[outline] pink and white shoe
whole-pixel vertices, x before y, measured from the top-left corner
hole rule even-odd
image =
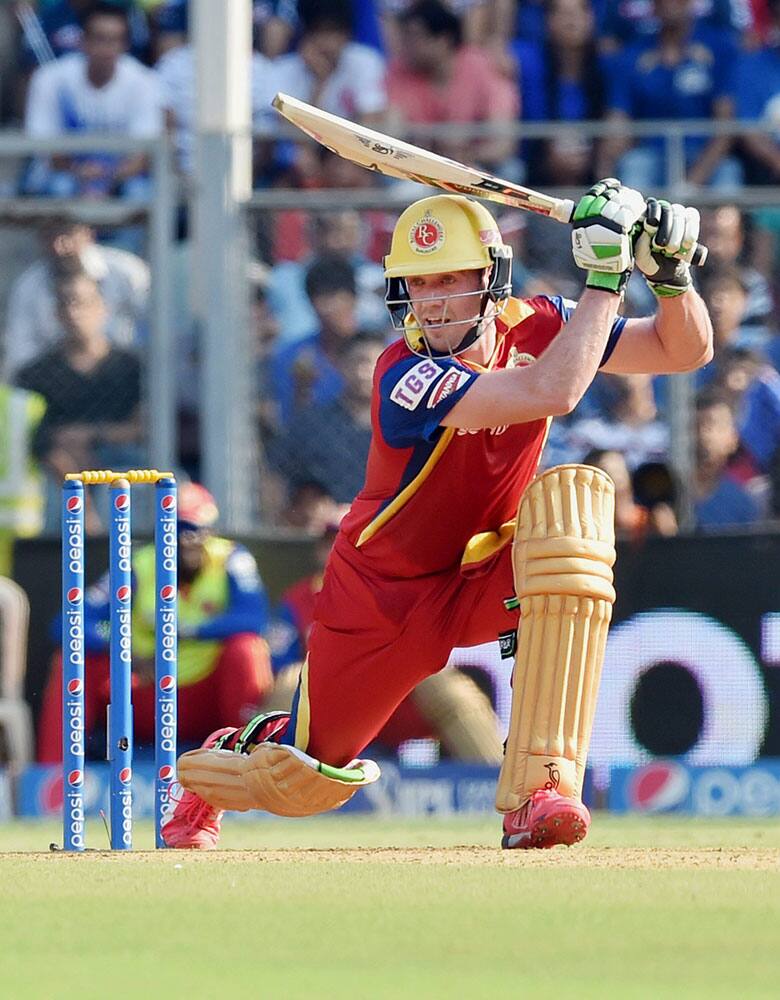
[[[168,848],[203,850],[215,849],[218,844],[223,813],[210,805],[193,792],[183,789],[179,784],[180,796],[176,801],[176,806],[170,818],[162,827],[162,836]],[[220,729],[211,734],[203,743],[204,748],[214,747],[220,738],[236,732],[235,726]]]
[[[502,847],[509,849],[549,848],[561,844],[570,846],[584,839],[588,831],[591,819],[589,811],[578,799],[563,796],[553,790],[536,790],[521,808],[504,816]]]

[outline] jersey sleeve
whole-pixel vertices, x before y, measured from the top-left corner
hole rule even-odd
[[[625,317],[617,316],[613,322],[605,350],[599,367],[603,367],[611,356],[621,336],[627,321]],[[577,304],[575,301],[558,296],[548,296],[549,300],[555,307],[561,316],[563,323],[567,323],[573,314]]]
[[[382,374],[378,381],[380,429],[385,442],[391,446],[401,448],[410,447],[421,440],[431,441],[435,438],[442,420],[462,397],[479,376],[463,366],[453,358],[420,358],[415,356],[403,358]]]

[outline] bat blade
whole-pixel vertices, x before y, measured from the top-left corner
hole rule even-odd
[[[547,196],[448,158],[328,113],[282,93],[278,93],[272,104],[286,119],[337,155],[367,168],[395,178],[413,180],[426,185],[507,205],[564,221],[570,221],[574,206],[571,201]]]

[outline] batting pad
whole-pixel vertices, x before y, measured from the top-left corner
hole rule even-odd
[[[249,755],[231,751],[202,748],[185,753],[178,759],[178,778],[183,787],[195,793],[215,808],[239,811],[258,809],[281,816],[298,817],[321,813],[340,807],[361,787],[377,780],[381,773],[375,762],[364,760],[354,761],[345,768],[329,767],[294,747],[272,743],[261,743]]]
[[[536,789],[553,789],[566,796],[580,797],[614,595],[612,567],[615,559],[614,536],[614,484],[603,471],[579,464],[553,467],[532,482],[520,500],[513,554],[514,579],[521,612],[509,733],[496,795],[496,807],[501,813],[518,810]]]

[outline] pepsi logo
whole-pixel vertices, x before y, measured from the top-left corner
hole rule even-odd
[[[646,812],[662,812],[674,810],[683,804],[689,792],[690,786],[690,775],[684,767],[672,761],[657,761],[637,770],[631,777],[628,792],[629,802],[635,809]]]
[[[161,509],[166,513],[173,513],[176,508],[176,499],[174,495],[170,494],[164,494],[161,498],[160,503]]]
[[[71,604],[76,604],[81,600],[82,596],[82,592],[81,588],[77,587],[73,587],[68,589],[66,596],[67,600]]]
[[[131,587],[127,585],[121,585],[116,591],[116,600],[123,604],[128,603],[131,597]]]
[[[175,773],[174,768],[170,765],[164,765],[159,769],[158,776],[161,781],[168,782],[174,778]]]
[[[72,695],[79,695],[83,690],[83,681],[79,678],[74,678],[68,681],[67,688],[68,693]]]
[[[127,512],[130,508],[130,495],[127,493],[120,493],[115,497],[114,502],[115,510],[122,512]]]
[[[413,226],[409,233],[409,243],[413,251],[420,254],[429,254],[443,247],[445,237],[444,228],[440,221],[427,212],[422,219]]]
[[[176,686],[176,680],[174,676],[170,675],[164,675],[159,682],[159,687],[162,692],[172,692]]]
[[[132,769],[129,767],[123,767],[120,771],[118,776],[119,780],[122,785],[127,785],[131,782],[132,776]]]
[[[68,785],[75,787],[80,787],[83,783],[83,771],[79,769],[76,769],[69,772],[68,777]]]
[[[79,512],[83,506],[83,501],[81,496],[74,495],[69,497],[66,502],[66,508],[69,513]]]
[[[160,590],[159,595],[162,601],[166,603],[171,603],[176,597],[176,588],[171,585],[165,585]]]

